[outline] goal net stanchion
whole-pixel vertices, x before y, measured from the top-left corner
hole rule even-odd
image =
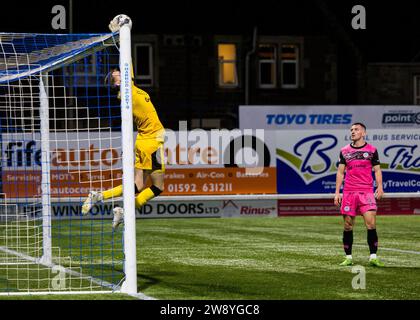
[[[132,124],[124,110],[132,117],[131,111],[121,106],[131,104],[131,100],[126,101],[123,92],[121,103],[104,81],[106,75],[117,66],[123,67],[126,60],[131,67],[131,46],[122,40],[122,52],[126,52],[125,58],[121,58],[116,46],[119,34],[46,35],[40,34],[10,34],[0,33],[0,147],[1,151],[0,216],[0,294],[25,294],[123,292],[137,294],[134,200],[134,192],[127,185],[134,189],[133,151],[133,134]],[[112,209],[120,199],[96,205],[83,217],[80,209],[90,190],[103,190],[115,187],[122,183],[121,175],[125,179],[124,192],[126,205],[125,229],[112,230]],[[79,202],[79,212],[64,212],[59,205],[67,202]],[[120,32],[128,34],[123,38],[130,42],[130,28],[123,28]],[[124,153],[128,161],[121,159],[121,146],[127,147]],[[131,123],[131,127],[125,128],[126,123]]]
[[[47,265],[52,265],[52,238],[51,229],[52,225],[51,216],[51,182],[50,149],[49,136],[50,132],[49,127],[49,106],[48,97],[44,83],[48,78],[41,73],[39,81],[40,117],[41,149],[41,187],[42,209],[42,215],[43,247],[42,245],[43,253],[39,263]]]

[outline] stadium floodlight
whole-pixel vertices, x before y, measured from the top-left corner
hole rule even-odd
[[[131,96],[131,18],[119,14],[119,28],[115,32],[103,34],[54,34],[0,33],[0,147],[1,151],[0,182],[0,294],[28,294],[121,292],[137,294],[134,190],[133,135]],[[81,214],[82,203],[91,190],[103,190],[122,184],[124,188],[123,197],[95,205],[86,216]],[[123,74],[121,98],[104,82],[106,75],[118,66]],[[112,230],[112,209],[118,202],[123,202],[125,213],[124,229]]]

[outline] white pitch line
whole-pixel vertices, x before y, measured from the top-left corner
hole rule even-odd
[[[420,255],[420,251],[405,250],[392,248],[380,247],[378,247],[378,250],[391,251],[395,252],[411,254]],[[361,247],[366,247],[363,245],[354,245],[352,246]]]
[[[108,287],[113,288],[113,291],[104,291],[100,293],[113,293],[111,292],[123,293],[138,299],[147,300],[157,300],[156,298],[148,296],[140,292],[136,294],[128,294],[121,291],[121,287],[110,283],[105,281],[99,280],[95,278],[90,276],[86,276],[81,273],[69,269],[52,263],[50,264],[42,263],[39,258],[35,258],[4,247],[0,247],[0,251],[17,256],[35,264],[39,264],[49,268],[54,268],[52,267],[57,266],[64,270],[67,273],[73,276],[80,277],[84,279],[89,280],[96,284],[104,287]],[[83,294],[88,294],[91,292],[87,291]],[[59,294],[66,294],[64,292]],[[94,292],[97,293],[99,292]]]

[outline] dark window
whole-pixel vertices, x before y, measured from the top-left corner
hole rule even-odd
[[[298,71],[299,52],[297,44],[283,44],[281,47],[281,56],[280,54],[281,62],[281,84],[282,88],[298,88],[299,78],[298,80],[299,69]]]
[[[135,44],[135,59],[136,57],[135,66],[135,82],[137,85],[144,86],[148,87],[153,86],[153,48],[151,44]]]
[[[258,52],[259,64],[259,88],[276,88],[276,71],[277,67],[276,60],[276,46],[269,44],[260,44]]]
[[[413,90],[414,96],[414,104],[416,105],[420,105],[420,75],[414,75],[414,80],[413,78],[414,84],[414,92]]]

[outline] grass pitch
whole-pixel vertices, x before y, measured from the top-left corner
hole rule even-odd
[[[379,269],[368,266],[369,251],[362,217],[358,217],[354,233],[353,259],[355,264],[364,267],[366,271],[366,289],[355,290],[352,286],[352,280],[357,274],[352,273],[352,267],[339,267],[344,255],[341,243],[342,233],[342,217],[309,217],[251,218],[152,220],[139,221],[138,227],[139,273],[139,288],[143,293],[161,299],[344,299],[420,299],[420,216],[379,216],[377,224],[380,248],[378,254],[387,267]]]
[[[368,265],[369,252],[362,217],[357,218],[354,233],[353,259],[356,266],[365,268],[366,289],[353,289],[352,284],[353,278],[361,274],[352,273],[352,267],[342,267],[338,265],[344,257],[341,241],[342,235],[342,217],[330,217],[233,218],[159,219],[142,219],[137,221],[138,277],[139,292],[157,299],[205,300],[222,299],[281,300],[286,299],[336,299],[340,300],[399,299],[420,299],[420,216],[378,216],[377,227],[379,239],[378,255],[387,267],[378,269]],[[56,299],[93,299],[87,296],[46,296],[29,298]],[[132,298],[122,295],[114,295],[115,299]],[[105,299],[112,299],[113,295],[101,297]]]

